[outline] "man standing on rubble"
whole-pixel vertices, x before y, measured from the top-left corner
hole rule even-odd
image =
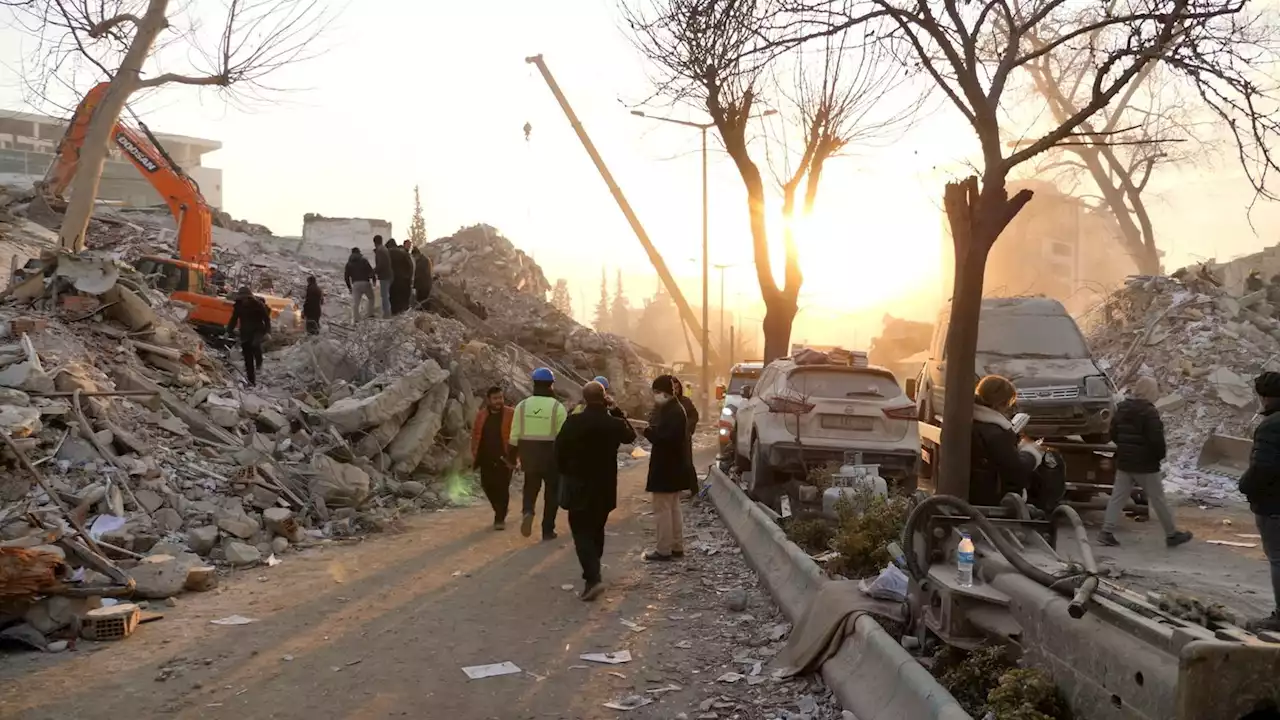
[[[371,318],[375,316],[376,304],[372,285],[376,278],[373,268],[357,247],[352,247],[351,252],[344,271],[344,280],[352,295],[352,324],[357,324],[361,316],[361,307],[362,299],[367,297],[369,307],[367,316]]]
[[[1256,521],[1265,555],[1269,563],[1274,600],[1277,608],[1269,616],[1249,622],[1249,630],[1280,631],[1280,373],[1266,370],[1255,379],[1254,386],[1260,400],[1262,420],[1254,431],[1253,444],[1249,465],[1239,482],[1239,491],[1246,496]]]
[[[1115,455],[1116,473],[1102,528],[1098,536],[1099,543],[1108,546],[1119,546],[1113,532],[1124,507],[1131,497],[1132,489],[1135,484],[1141,487],[1147,499],[1149,508],[1155,513],[1165,533],[1167,547],[1174,547],[1190,541],[1193,536],[1191,532],[1178,530],[1171,511],[1163,493],[1161,465],[1166,456],[1166,441],[1162,419],[1153,402],[1159,399],[1158,383],[1154,377],[1142,376],[1135,382],[1130,396],[1119,404],[1111,421],[1109,434],[1116,447]]]
[[[245,364],[247,382],[250,387],[256,385],[256,370],[261,368],[263,361],[262,344],[270,329],[270,313],[265,301],[251,293],[247,286],[239,288],[233,307],[232,315],[226,329],[228,334],[234,333],[238,323],[240,342]]]
[[[415,246],[411,253],[413,264],[413,287],[415,294],[415,301],[417,309],[425,311],[432,287],[433,279],[433,270],[430,258]]]
[[[518,450],[519,461],[525,476],[523,491],[521,534],[527,538],[531,535],[539,490],[545,485],[542,525],[542,540],[547,541],[556,539],[555,525],[558,508],[559,477],[556,462],[554,444],[567,416],[567,410],[553,395],[554,375],[550,368],[537,368],[532,374],[533,395],[521,401],[514,409],[514,417],[509,443]]]
[[[413,276],[413,261],[407,250],[392,239],[387,245],[391,263],[392,277],[390,289],[391,309],[393,315],[397,315],[407,311],[411,303]]]
[[[509,493],[513,462],[508,448],[514,414],[513,409],[506,405],[502,388],[494,385],[486,392],[486,403],[478,412],[473,423],[471,445],[474,469],[479,469],[482,489],[494,512],[494,531],[504,530],[509,506]]]
[[[379,287],[383,319],[391,317],[391,284],[393,276],[390,256],[387,248],[383,244],[383,239],[381,235],[375,235],[373,240],[374,251],[375,282]]]
[[[316,279],[313,275],[307,277],[307,282],[302,310],[302,315],[304,319],[306,332],[310,335],[315,335],[319,333],[320,323],[322,315],[323,294]]]
[[[582,387],[584,409],[566,420],[555,442],[556,461],[561,483],[561,505],[567,512],[576,552],[583,571],[584,587],[580,597],[584,602],[596,599],[603,591],[601,561],[605,539],[605,528],[609,514],[617,505],[617,453],[619,445],[634,443],[636,434],[623,412],[616,405],[609,407],[605,387],[593,380]]]

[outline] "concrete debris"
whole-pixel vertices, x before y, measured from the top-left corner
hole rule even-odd
[[[327,456],[317,454],[312,461],[312,468],[315,472],[310,485],[311,496],[322,501],[327,508],[356,508],[368,497],[371,485],[369,474],[362,469],[353,465],[339,462]]]
[[[233,541],[229,541],[224,546],[223,550],[226,560],[233,565],[237,567],[242,567],[256,565],[262,560],[262,553],[254,546],[239,542]]]
[[[150,599],[163,599],[180,593],[186,584],[189,565],[179,562],[177,558],[167,555],[149,555],[128,571],[136,583],[134,594],[137,598]]]

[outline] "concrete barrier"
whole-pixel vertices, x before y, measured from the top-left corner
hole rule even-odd
[[[839,652],[821,668],[823,677],[842,705],[859,720],[972,720],[952,696],[871,617],[864,614],[856,621],[854,634],[846,639]],[[793,623],[798,621],[822,584],[829,581],[815,562],[797,546],[722,472],[715,466],[710,469],[708,495],[741,548],[745,559],[756,572],[783,612]]]

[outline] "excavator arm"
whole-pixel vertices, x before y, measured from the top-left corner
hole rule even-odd
[[[112,139],[124,157],[132,163],[165,201],[174,217],[177,229],[177,252],[182,261],[204,268],[212,262],[212,212],[195,181],[174,162],[144,126],[140,132],[118,121],[113,130]],[[56,156],[40,186],[46,201],[61,202],[78,168],[82,149],[93,114],[106,91],[108,83],[100,83],[88,92],[78,106],[57,148]]]

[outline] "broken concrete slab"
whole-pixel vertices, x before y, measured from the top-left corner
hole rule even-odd
[[[381,453],[391,442],[396,436],[404,424],[413,414],[414,406],[410,405],[390,419],[371,430],[354,447],[357,456],[371,458]]]
[[[134,291],[117,284],[116,286],[101,295],[103,302],[111,305],[103,312],[107,317],[120,323],[133,332],[138,332],[152,327],[158,319],[153,309]]]
[[[198,565],[198,566],[189,567],[183,589],[188,591],[197,592],[203,592],[216,588],[218,579],[216,572],[216,567],[212,566]]]
[[[181,592],[186,581],[188,566],[178,562],[175,557],[167,555],[152,555],[143,559],[133,568],[127,572],[136,582],[134,596],[146,599],[161,599],[173,596]]]
[[[40,412],[37,408],[7,405],[0,405],[0,429],[13,438],[23,438],[38,434],[43,427]]]
[[[154,513],[153,517],[158,527],[166,532],[175,532],[181,529],[183,523],[182,516],[175,510],[171,508],[162,508]]]
[[[31,405],[30,396],[24,392],[12,388],[4,387],[0,387],[0,405],[4,405],[20,407],[27,407]]]
[[[202,526],[189,529],[187,533],[187,543],[191,550],[202,556],[207,556],[213,549],[216,545],[219,535],[219,529],[215,526]]]
[[[48,376],[38,362],[24,361],[9,366],[0,371],[0,386],[11,388],[34,393],[48,393],[56,391],[53,380]]]
[[[1154,403],[1156,409],[1163,413],[1166,412],[1175,412],[1182,409],[1186,404],[1185,400],[1179,393],[1172,393],[1161,398]]]
[[[258,564],[261,560],[262,555],[258,548],[241,542],[233,541],[229,541],[224,546],[224,555],[227,561],[233,565],[239,567],[249,566]]]
[[[317,455],[312,458],[311,467],[315,472],[310,481],[309,490],[312,496],[320,498],[327,508],[357,507],[369,496],[371,484],[369,475],[359,467],[339,462],[325,455]]]
[[[1256,396],[1249,382],[1242,376],[1225,367],[1220,366],[1214,368],[1209,374],[1207,381],[1215,387],[1221,400],[1237,408],[1244,408],[1256,403]]]
[[[411,372],[403,376],[379,393],[370,397],[360,398],[352,397],[333,403],[323,414],[340,432],[351,433],[382,424],[413,405],[431,388],[448,379],[448,372],[440,367],[435,361],[428,359]]]
[[[206,412],[212,422],[220,427],[229,429],[237,427],[240,421],[240,416],[237,410],[234,408],[218,405],[206,405]]]
[[[285,538],[290,541],[300,541],[302,532],[295,518],[292,510],[278,507],[265,510],[263,514],[264,528],[274,535]]]
[[[289,427],[289,421],[283,414],[272,408],[266,406],[255,418],[255,422],[257,427],[268,433],[275,433],[281,430]]]
[[[242,512],[237,512],[221,509],[216,515],[216,523],[218,528],[231,535],[243,539],[250,539],[260,528],[258,521]]]
[[[393,468],[395,472],[407,474],[415,469],[434,444],[435,438],[443,423],[443,414],[449,391],[448,384],[441,382],[431,389],[421,400],[412,418],[405,424],[387,449],[387,453],[394,462]]]
[[[141,489],[134,492],[134,495],[143,510],[149,514],[153,513],[163,506],[163,499],[159,494],[154,491],[146,489]]]

